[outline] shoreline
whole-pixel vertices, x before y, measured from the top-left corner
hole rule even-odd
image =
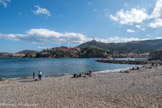
[[[117,69],[109,70],[93,71],[94,76],[95,75],[105,73],[110,73],[123,71],[130,70],[130,68],[132,68],[132,67],[128,67],[128,68]],[[7,80],[12,80],[10,81],[15,80],[28,79],[32,79],[32,76],[28,76],[30,77],[20,77],[6,78],[0,77],[0,79]],[[50,75],[42,76],[45,78],[50,77],[54,78],[52,77],[58,77],[69,76],[73,76],[73,74],[69,74],[65,73],[66,74],[58,75]],[[138,67],[136,66],[141,67],[144,65],[134,65],[132,66],[134,67]],[[78,73],[76,74],[80,74],[82,73]]]

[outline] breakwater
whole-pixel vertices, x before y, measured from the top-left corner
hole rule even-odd
[[[123,64],[138,64],[136,65],[150,64],[151,62],[152,61],[144,60],[115,60],[103,59],[99,59],[95,61],[99,62],[108,63]]]

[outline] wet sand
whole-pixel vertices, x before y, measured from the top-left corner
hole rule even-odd
[[[92,77],[82,78],[70,78],[73,76],[51,77],[45,77],[40,81],[32,81],[32,79],[23,79],[11,81],[7,80],[3,81],[0,81],[0,108],[161,108],[162,106],[162,65],[157,67],[153,67],[152,69],[140,68],[140,70],[129,71],[129,73],[122,73],[118,72],[108,73],[103,73],[97,74]]]

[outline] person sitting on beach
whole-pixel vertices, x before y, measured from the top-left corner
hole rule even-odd
[[[148,69],[152,69],[152,66],[147,66],[149,67],[145,67]]]
[[[77,75],[80,77],[81,77],[81,74]]]
[[[135,67],[132,67],[132,70],[136,70]]]
[[[90,72],[88,73],[91,78],[92,75],[92,71],[88,71]]]
[[[33,80],[35,80],[35,71],[33,71]]]
[[[158,66],[158,62],[157,64],[156,62],[154,67],[157,67]]]
[[[75,74],[74,73],[73,78],[76,78],[77,76],[77,74]]]
[[[153,63],[152,61],[151,66],[154,66],[154,62]]]
[[[123,71],[120,71],[120,73],[123,73]]]
[[[89,75],[88,71],[86,74],[85,72],[85,75]]]
[[[129,73],[129,71],[125,71],[125,73]]]
[[[127,71],[120,71],[120,73],[129,73],[129,71],[125,70]]]

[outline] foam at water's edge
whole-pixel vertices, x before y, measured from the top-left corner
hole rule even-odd
[[[98,71],[94,72],[94,74],[104,73],[115,72],[125,71],[131,69],[133,67],[129,67],[129,68],[118,69],[110,70]],[[142,65],[137,66],[140,67],[142,67]]]
[[[15,78],[5,78],[3,79],[12,80],[17,80],[24,79],[33,78],[31,77],[19,77]]]
[[[131,68],[123,68],[125,69],[120,69],[108,70],[100,71],[94,72],[94,74],[105,73],[114,72],[118,72],[128,70]]]

